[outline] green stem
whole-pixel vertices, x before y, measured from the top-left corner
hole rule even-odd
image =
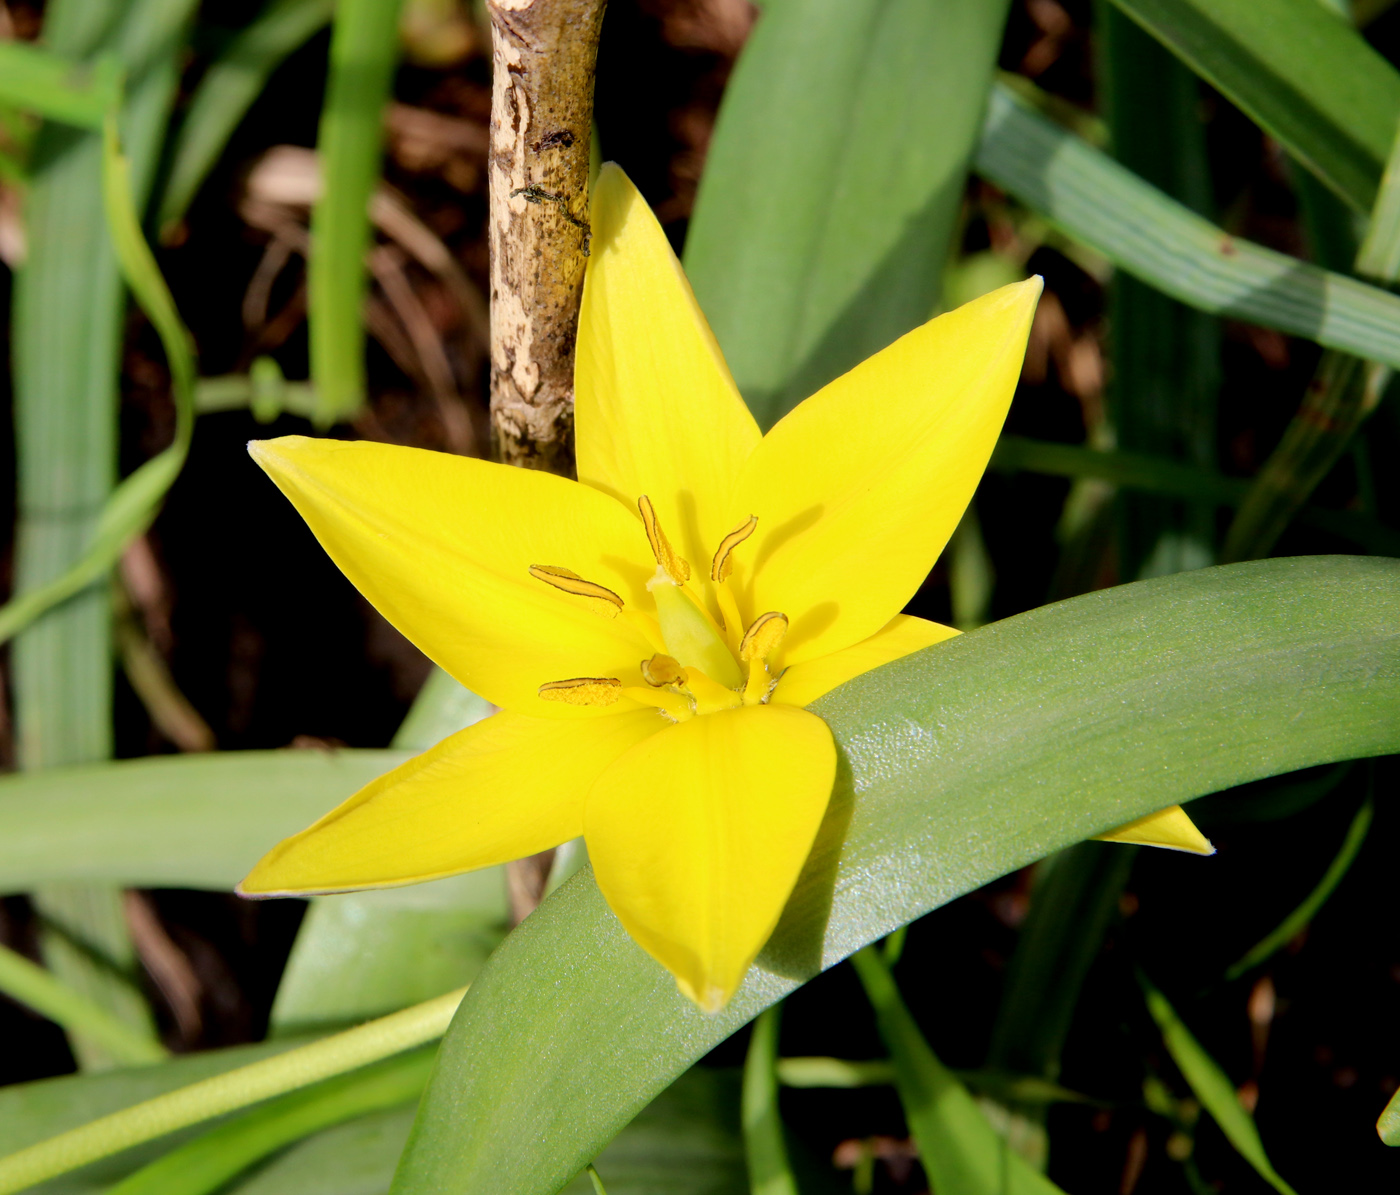
[[[318,422],[325,426],[354,411],[364,399],[364,330],[361,312],[366,283],[364,260],[370,229],[368,205],[379,176],[382,116],[397,59],[399,0],[340,0],[334,17],[329,76],[318,138],[322,185],[311,219],[312,245],[308,277],[308,307],[312,374],[318,402]]]
[[[742,1095],[742,1126],[752,1195],[797,1195],[797,1188],[789,1163],[778,1104],[779,1082],[776,1068],[781,1005],[767,1008],[755,1021],[744,1068]]]
[[[258,1102],[358,1068],[441,1037],[467,989],[463,988],[356,1028],[158,1096],[37,1143],[0,1160],[0,1195],[16,1192],[125,1149]]]
[[[0,945],[0,991],[71,1032],[81,1033],[102,1048],[120,1063],[132,1065],[159,1061],[167,1056],[166,1051],[148,1035],[132,1027],[99,1004],[66,985],[47,970],[7,947]]]
[[[1355,815],[1339,851],[1316,886],[1299,906],[1277,927],[1228,969],[1225,979],[1232,981],[1266,960],[1304,930],[1345,876],[1363,845],[1373,817],[1373,805],[1369,797]]]

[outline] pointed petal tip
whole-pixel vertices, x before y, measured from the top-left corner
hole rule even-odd
[[[697,987],[684,978],[676,975],[675,979],[678,990],[704,1013],[709,1016],[717,1015],[725,1008],[733,994],[733,990],[727,991],[721,987],[712,983],[703,983]]]
[[[1146,846],[1209,857],[1216,853],[1216,848],[1204,835],[1180,806],[1171,806],[1097,836],[1100,841]]]

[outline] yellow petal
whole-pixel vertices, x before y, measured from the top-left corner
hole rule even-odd
[[[773,694],[772,702],[797,706],[805,706],[844,682],[867,671],[959,634],[954,628],[912,616],[898,615],[874,635],[852,646],[831,654],[794,665],[786,670]]]
[[[737,390],[713,336],[665,236],[646,203],[620,168],[605,164],[593,193],[591,254],[587,268],[576,351],[576,444],[579,479],[631,504],[647,494],[682,555],[702,573],[730,524],[723,523],[738,470],[761,437]]]
[[[595,489],[546,474],[441,453],[374,443],[288,437],[251,443],[249,451],[296,507],[329,555],[357,588],[401,632],[466,687],[502,707],[542,718],[593,717],[599,709],[540,700],[540,684],[573,677],[614,677],[637,684],[639,660],[651,651],[628,619],[598,613],[610,604],[567,593],[530,574],[531,565],[568,569],[620,596],[628,605],[652,608],[645,590],[650,554],[637,516]]]
[[[1216,849],[1203,835],[1180,806],[1174,805],[1098,836],[1101,841],[1150,846],[1204,855],[1213,855]]]
[[[669,728],[629,751],[601,775],[586,800],[584,833],[598,885],[629,934],[675,976],[680,990],[707,1011],[717,1011],[730,998],[774,927],[804,863],[830,797],[837,762],[827,725],[814,715],[792,707],[768,705],[741,708],[700,716]]]
[[[562,722],[500,712],[450,737],[369,784],[306,830],[282,842],[263,858],[239,887],[243,893],[260,895],[337,891],[414,883],[504,862],[556,846],[582,833],[584,796],[599,774],[621,754],[668,725],[654,710],[634,711],[585,722]]]
[[[788,664],[832,653],[875,634],[917,590],[957,524],[984,471],[1014,391],[1041,282],[1038,277],[994,292],[919,327],[805,401],[771,430],[745,463],[730,516],[758,515],[758,530],[740,554],[736,570],[741,611],[747,619],[764,610],[781,610],[794,619],[784,649]]]

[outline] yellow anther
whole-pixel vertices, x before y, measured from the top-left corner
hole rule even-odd
[[[684,585],[690,577],[690,566],[673,548],[662,530],[653,505],[648,496],[644,495],[638,499],[638,505],[650,545],[657,563],[676,585]]]
[[[528,571],[532,577],[566,593],[583,599],[588,609],[604,617],[615,618],[625,605],[620,596],[603,586],[586,580],[567,568],[557,566],[531,565]]]
[[[581,677],[548,682],[539,687],[538,694],[542,699],[582,706],[610,706],[618,701],[622,693],[622,682],[615,678],[597,678]]]
[[[756,528],[757,516],[750,516],[744,523],[734,529],[723,538],[713,558],[710,575],[712,581],[717,583],[725,581],[732,571],[733,565],[731,558],[732,551],[751,536]]]
[[[740,645],[740,657],[741,661],[765,660],[778,648],[788,629],[789,621],[785,614],[778,612],[768,612],[755,619],[744,635]]]
[[[649,659],[641,662],[640,668],[643,678],[647,684],[658,688],[668,685],[685,683],[687,672],[672,656],[658,653]]]

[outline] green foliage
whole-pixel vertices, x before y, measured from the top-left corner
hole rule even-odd
[[[779,1082],[776,1068],[781,1006],[775,1006],[766,1010],[755,1020],[744,1068],[742,1118],[750,1191],[754,1195],[796,1195],[798,1189],[789,1162],[778,1103]]]
[[[642,1105],[707,1050],[808,977],[935,906],[1060,847],[1165,806],[1255,778],[1330,760],[1385,753],[1400,748],[1400,650],[1392,629],[1400,612],[1400,563],[1364,559],[1289,559],[1200,571],[1112,589],[1018,615],[859,677],[816,703],[842,750],[845,767],[810,862],[760,963],[726,1011],[708,1018],[677,993],[669,977],[625,936],[586,872],[571,880],[504,942],[480,976],[453,1023],[395,1186],[402,1193],[458,1188],[545,1195],[575,1173]],[[1231,742],[1221,745],[1218,720],[1230,717]],[[590,998],[560,1001],[557,984]],[[588,1058],[590,1082],[578,1084],[578,1067]],[[1156,778],[1151,786],[1124,783],[1145,774]]]
[[[307,750],[157,757],[114,764],[54,770],[0,779],[0,892],[21,892],[51,882],[94,881],[128,886],[232,889],[276,839],[298,831],[377,776],[404,761],[406,754],[398,751],[313,751]]]
[[[1334,191],[1361,212],[1370,212],[1396,129],[1396,113],[1400,108],[1400,76],[1363,38],[1315,0],[1270,0],[1266,5],[1249,0],[1113,0],[1120,7],[1253,118]]]
[[[369,244],[369,200],[378,181],[383,113],[398,54],[397,28],[400,0],[338,0],[334,19],[329,74],[318,139],[321,187],[312,218],[313,248],[307,277],[312,371],[317,400],[316,421],[324,427],[354,412],[364,402],[364,333],[361,310],[366,288],[364,256]]]
[[[1400,298],[1345,276],[1330,273],[1276,251],[1228,235],[1068,131],[1047,120],[1007,88],[996,85],[991,93],[987,118],[974,162],[975,170],[1015,196],[1071,238],[1098,251],[1115,264],[1181,302],[1204,311],[1271,327],[1395,367],[1400,362]]]
[[[334,0],[269,0],[260,14],[235,37],[221,55],[211,64],[201,80],[174,140],[171,165],[159,206],[158,222],[163,237],[168,237],[178,225],[244,115],[261,92],[274,69],[332,19]]]
[[[1005,19],[1007,0],[958,0],[932,5],[916,0],[790,0],[769,5],[746,47],[724,98],[687,239],[684,264],[738,384],[760,424],[767,427],[805,396],[930,316],[940,300],[940,271],[956,228],[965,175]]]
[[[1252,1117],[1239,1101],[1229,1077],[1191,1033],[1163,994],[1144,979],[1143,986],[1149,1012],[1160,1028],[1168,1051],[1197,1098],[1235,1148],[1265,1180],[1283,1195],[1296,1195],[1295,1191],[1274,1169],[1269,1160]]]
[[[0,102],[27,110],[49,119],[77,127],[96,130],[101,128],[105,115],[119,102],[122,67],[118,60],[109,56],[100,58],[92,65],[82,65],[33,45],[11,41],[0,42]]]
[[[1061,1189],[1030,1167],[996,1131],[963,1085],[933,1054],[905,1004],[881,954],[870,946],[854,954],[852,961],[876,1015],[877,1025],[894,1063],[897,1090],[932,1188],[968,1195],[1055,1195]]]

